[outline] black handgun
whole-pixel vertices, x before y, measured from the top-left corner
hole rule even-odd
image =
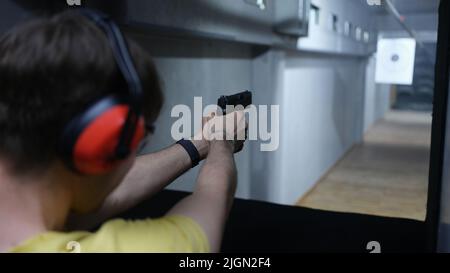
[[[228,105],[236,107],[237,105],[241,105],[245,108],[249,105],[253,104],[252,103],[252,93],[249,91],[245,91],[243,92],[228,96],[221,96],[218,100],[218,105],[222,110],[224,115],[227,114],[226,109],[227,105]]]

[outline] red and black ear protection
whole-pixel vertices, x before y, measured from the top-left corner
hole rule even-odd
[[[60,150],[63,160],[71,169],[82,174],[91,175],[99,175],[113,170],[117,164],[126,158],[137,149],[145,133],[145,126],[141,111],[140,102],[142,95],[142,85],[130,54],[125,40],[117,25],[106,15],[96,11],[82,8],[79,12],[93,22],[105,33],[109,40],[117,65],[127,84],[129,90],[124,90],[123,94],[112,94],[97,101],[69,122],[63,131],[60,144]]]

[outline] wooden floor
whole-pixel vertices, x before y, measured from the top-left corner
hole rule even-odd
[[[363,143],[356,146],[340,161],[329,172],[311,191],[298,202],[299,206],[343,212],[354,212],[375,215],[425,220],[426,206],[429,154],[431,131],[431,114],[410,112],[393,112],[388,113],[385,118],[375,124],[367,133]]]

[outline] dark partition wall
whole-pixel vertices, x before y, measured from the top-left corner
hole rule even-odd
[[[448,1],[441,1],[440,11],[436,65],[435,82],[435,90],[432,133],[432,138],[428,198],[426,225],[427,223],[428,249],[431,253],[437,250],[439,224],[440,222],[443,228],[448,221],[448,209],[450,209],[450,201],[449,196],[442,192],[442,187],[447,188],[450,182],[447,174],[450,157],[449,148],[450,142],[446,141],[446,128],[450,128],[447,124],[448,111],[447,107],[448,103],[449,71],[449,27],[450,19],[448,15],[450,12],[450,5]],[[439,238],[441,240],[448,236],[449,228],[441,230]],[[438,250],[445,251],[450,251],[449,245]],[[447,215],[447,220],[444,219]]]
[[[439,91],[443,93],[442,103],[445,104],[445,108],[446,112],[442,113],[446,120],[446,127],[442,129],[442,141],[444,145],[443,149],[440,152],[443,153],[442,172],[440,190],[440,203],[439,210],[435,210],[439,217],[439,220],[437,228],[437,250],[440,252],[450,252],[450,113],[448,110],[448,96],[449,80],[450,50],[450,31],[449,27],[450,21],[448,15],[450,12],[450,6],[448,1],[442,1],[441,14],[441,27],[438,50],[442,55],[438,57],[441,63],[437,66],[437,71],[440,75],[436,77]]]

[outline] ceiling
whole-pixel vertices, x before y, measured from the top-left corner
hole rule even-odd
[[[399,11],[399,12],[403,14],[418,13],[437,13],[438,11],[439,4],[439,0],[392,0],[392,2],[396,7]]]
[[[421,13],[438,13],[439,3],[440,0],[391,0],[391,1],[397,9],[398,10],[400,14],[405,15]],[[386,12],[385,8],[383,7],[379,7],[379,12],[383,12],[382,13]]]

